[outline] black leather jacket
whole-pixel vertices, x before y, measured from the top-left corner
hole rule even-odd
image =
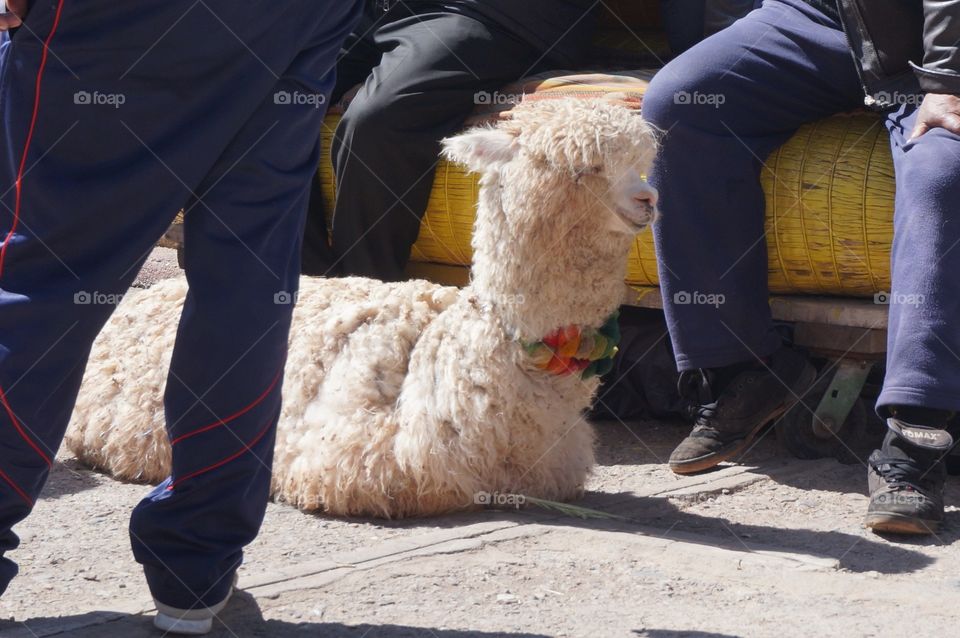
[[[960,96],[960,0],[838,0],[841,20],[856,61],[866,96],[864,101],[867,106],[883,109],[898,106],[908,99],[915,99],[918,92],[946,93]]]

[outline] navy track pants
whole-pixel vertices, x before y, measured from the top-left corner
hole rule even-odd
[[[862,106],[863,93],[846,39],[839,24],[801,0],[766,0],[762,7],[678,57],[656,75],[644,99],[643,116],[667,133],[651,179],[659,190],[663,216],[655,231],[666,316],[680,370],[718,367],[770,354],[780,345],[768,304],[766,244],[764,238],[764,197],[759,180],[763,160],[803,124]],[[904,405],[960,410],[960,258],[960,136],[937,128],[908,143],[916,117],[916,101],[904,100],[904,105],[876,124],[888,128],[896,173],[896,192],[886,380],[877,406]],[[695,292],[700,299],[724,299],[722,304],[690,303]]]
[[[177,608],[205,607],[224,599],[245,547],[256,535],[266,509],[288,331],[299,270],[299,249],[309,187],[319,156],[318,142],[326,98],[333,87],[335,56],[359,16],[360,2],[340,0],[265,2],[152,0],[124,3],[113,0],[40,0],[32,4],[26,23],[0,49],[0,364],[0,557],[19,544],[11,528],[29,513],[42,488],[71,413],[92,342],[153,246],[179,210],[185,209],[186,270],[191,289],[182,316],[164,403],[174,451],[172,476],[136,507],[130,529],[135,558],[143,564],[152,593],[159,601]],[[18,568],[5,555],[0,561],[0,591],[4,590]]]

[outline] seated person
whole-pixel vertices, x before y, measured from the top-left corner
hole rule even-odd
[[[328,235],[322,203],[315,189],[305,238],[303,266],[305,274],[367,276],[390,281],[401,280],[429,198],[442,138],[458,131],[477,104],[477,93],[493,93],[510,82],[547,68],[569,68],[582,60],[592,29],[593,0],[409,0],[403,2],[369,1],[364,22],[347,45],[337,68],[341,75],[334,100],[359,81],[364,83],[350,103],[336,131],[332,150],[337,183],[336,204],[332,224],[332,245],[328,245]]]
[[[891,298],[922,298],[919,304],[890,303],[886,379],[877,405],[889,428],[883,446],[869,458],[870,501],[866,523],[876,531],[932,534],[943,518],[944,457],[953,444],[946,423],[960,406],[960,218],[960,26],[960,2],[837,2],[833,0],[765,0],[762,7],[673,60],[650,84],[642,109],[646,119],[667,132],[651,180],[659,190],[662,218],[655,231],[665,312],[685,395],[698,406],[696,427],[671,455],[670,465],[678,474],[701,471],[743,454],[762,427],[795,403],[814,382],[815,371],[803,356],[784,347],[772,321],[768,297],[763,193],[759,179],[764,158],[807,122],[867,105],[883,111],[894,160],[896,183]],[[690,291],[724,296],[720,306],[674,303]],[[724,100],[676,101],[679,94],[723,95]]]
[[[704,38],[722,30],[760,4],[757,0],[661,0],[661,10],[662,20],[671,51],[675,54],[680,54]]]

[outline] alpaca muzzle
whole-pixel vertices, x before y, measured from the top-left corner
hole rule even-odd
[[[656,221],[658,214],[657,206],[658,198],[658,193],[636,170],[630,170],[613,186],[617,191],[615,199],[617,215],[633,229],[639,232]]]

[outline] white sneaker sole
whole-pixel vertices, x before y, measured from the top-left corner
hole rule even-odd
[[[208,634],[212,629],[213,619],[212,617],[201,620],[189,620],[172,616],[162,613],[158,613],[154,619],[154,627],[166,633],[178,635],[192,635],[196,636]]]
[[[237,576],[235,573],[230,590],[224,600],[208,608],[185,610],[174,608],[154,600],[158,612],[154,619],[154,627],[166,633],[178,635],[206,635],[212,630],[213,620],[227,605],[237,585]]]

